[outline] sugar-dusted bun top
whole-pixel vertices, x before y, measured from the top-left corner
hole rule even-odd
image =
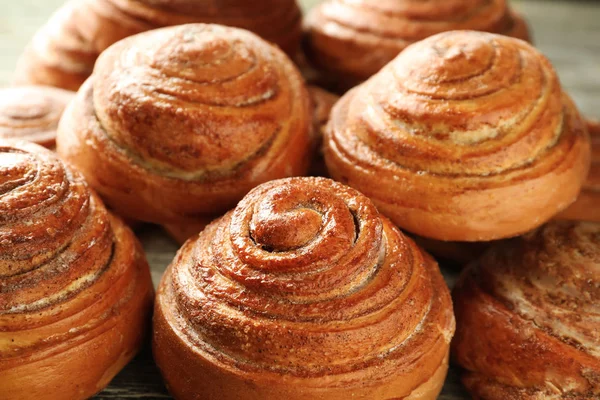
[[[570,111],[566,108],[560,84],[555,71],[547,59],[527,43],[498,35],[473,32],[452,32],[438,35],[410,46],[385,69],[361,89],[361,95],[356,95],[348,109],[347,127],[351,126],[360,140],[383,158],[407,168],[441,174],[479,175],[500,173],[526,165],[544,154],[556,144],[562,134],[570,134],[564,114]]]
[[[29,312],[54,306],[75,295],[94,283],[110,265],[113,249],[114,235],[110,225],[108,213],[98,199],[93,196],[80,174],[69,168],[50,151],[33,144],[22,141],[0,141],[0,286],[0,314]]]
[[[93,77],[93,101],[99,120],[109,137],[133,156],[143,166],[169,176],[198,177],[205,175],[224,175],[287,143],[290,137],[302,129],[307,136],[309,115],[306,90],[298,72],[285,54],[250,32],[221,26],[194,24],[147,32],[121,41],[102,54],[97,63]]]
[[[422,236],[449,241],[485,241],[514,236],[535,228],[551,218],[575,200],[589,167],[589,142],[584,122],[572,101],[563,91],[556,73],[547,58],[525,41],[501,35],[471,31],[454,31],[436,35],[408,47],[396,58],[368,81],[345,94],[333,109],[326,133],[326,158],[333,177],[358,189],[374,200],[379,208],[401,227]],[[504,201],[505,197],[520,203],[511,207]],[[560,192],[553,190],[556,184],[564,189]],[[529,196],[514,196],[525,191]]]
[[[353,189],[324,178],[290,178],[266,183],[251,191],[232,212],[212,224],[198,237],[187,242],[174,260],[161,285],[160,303],[179,316],[173,324],[189,344],[216,363],[239,369],[243,374],[274,373],[317,381],[333,387],[354,385],[359,376],[361,383],[373,379],[388,382],[404,377],[403,385],[395,386],[395,394],[408,394],[436,372],[444,361],[454,324],[448,291],[434,262],[385,218],[381,217],[370,200]],[[409,360],[412,368],[399,368]]]

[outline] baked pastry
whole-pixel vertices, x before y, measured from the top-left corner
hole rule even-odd
[[[312,85],[307,86],[312,105],[313,127],[315,147],[315,153],[312,158],[308,174],[312,176],[326,176],[327,172],[322,151],[322,132],[326,125],[329,119],[329,114],[336,101],[339,100],[339,96],[329,92],[322,88]],[[181,224],[169,225],[165,227],[170,236],[182,245],[188,238],[203,230],[210,221],[210,217],[199,221],[187,221],[187,223]]]
[[[211,23],[234,26],[250,30],[275,43],[292,56],[299,50],[301,35],[301,12],[295,0],[263,0],[259,2],[251,2],[244,0],[89,0],[71,0],[56,12],[46,24],[35,35],[18,62],[15,81],[19,84],[41,84],[76,90],[92,72],[96,60],[100,53],[114,43],[129,36],[156,28],[191,23]]]
[[[118,214],[138,220],[166,225],[173,231],[195,233],[190,227],[201,226],[231,208],[252,188],[263,182],[278,178],[306,174],[309,162],[312,117],[309,97],[300,73],[283,52],[248,31],[215,25],[191,24],[147,32],[125,39],[106,50],[99,58],[93,75],[81,89],[61,120],[57,149],[60,154],[79,168],[93,187]]]
[[[152,305],[153,291],[148,265],[139,244],[130,230],[117,218],[108,213],[99,199],[90,190],[80,174],[67,166],[49,150],[28,142],[0,140],[0,397],[4,400],[31,399],[85,399],[100,391],[138,351],[146,334]]]
[[[558,215],[556,219],[569,220],[575,220],[600,222],[600,122],[593,120],[588,120],[587,123],[588,130],[591,136],[592,148],[592,167],[590,173],[576,202]],[[414,237],[415,241],[422,247],[441,261],[455,264],[459,266],[464,266],[480,257],[494,242],[445,242],[419,237]]]
[[[328,0],[313,8],[306,18],[304,40],[304,46],[306,57],[310,64],[325,76],[325,80],[342,88],[347,89],[367,79],[391,61],[410,44],[442,32],[457,30],[469,30],[486,31],[511,36],[525,40],[530,40],[527,24],[520,15],[511,10],[506,0],[382,0],[378,1],[360,0]]]
[[[354,190],[327,178],[286,178],[266,183],[254,189],[230,212],[207,227],[197,238],[186,243],[167,270],[159,286],[155,308],[153,348],[155,359],[172,394],[179,399],[261,400],[362,399],[435,399],[442,387],[447,370],[448,348],[454,329],[454,320],[449,292],[435,262],[378,212],[370,200]]]
[[[461,242],[443,241],[431,239],[415,235],[412,236],[415,242],[438,260],[443,265],[462,268],[471,262],[477,259],[484,254],[487,249],[495,242]]]
[[[49,148],[54,148],[57,128],[59,120],[66,106],[74,96],[73,92],[50,87],[36,86],[21,87],[0,89],[0,139],[21,139],[33,142]]]
[[[331,110],[335,104],[339,100],[339,96],[328,91],[320,87],[313,85],[309,85],[308,89],[313,105],[313,114],[315,129],[318,133],[319,136],[322,136],[321,132],[325,127],[329,120]]]
[[[588,172],[590,161],[590,144],[583,120],[572,101],[562,90],[554,69],[545,57],[524,41],[495,34],[467,31],[440,34],[410,46],[376,76],[346,94],[333,109],[325,140],[325,158],[332,177],[358,189],[373,200],[381,211],[402,228],[424,237],[446,241],[487,241],[515,236],[533,229],[555,216],[575,200]]]
[[[494,247],[479,261],[464,272],[454,292],[457,332],[452,348],[457,361],[465,370],[463,382],[475,398],[485,400],[552,400],[567,399],[590,400],[600,398],[600,323],[598,319],[600,299],[600,246],[600,223],[561,221],[551,223],[521,238],[513,239]]]
[[[600,122],[591,119],[587,124],[591,138],[592,146],[592,166],[590,172],[577,201],[558,216],[559,219],[574,220],[591,221],[600,222]]]
[[[313,105],[313,120],[315,136],[316,152],[312,160],[309,175],[314,176],[327,176],[327,171],[324,160],[322,148],[323,142],[323,132],[329,120],[330,113],[335,103],[339,100],[338,96],[324,89],[314,85],[308,85],[308,89]]]

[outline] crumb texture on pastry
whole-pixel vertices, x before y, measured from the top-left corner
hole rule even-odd
[[[56,132],[59,121],[65,108],[74,96],[73,92],[51,87],[37,86],[23,86],[25,87],[4,88],[0,90],[0,139],[20,139],[30,141],[51,149],[55,146]]]
[[[178,398],[261,399],[343,399],[348,397],[370,399],[404,398],[409,399],[435,399],[441,389],[447,368],[448,346],[454,330],[454,319],[448,290],[435,262],[379,213],[368,199],[354,190],[324,178],[290,178],[263,184],[249,193],[235,209],[207,227],[197,239],[189,241],[181,249],[162,280],[156,305],[154,348],[155,357],[172,393]]]
[[[437,35],[410,46],[385,68],[367,82],[347,93],[334,107],[326,133],[325,156],[331,176],[358,189],[374,200],[379,209],[401,227],[422,236],[447,241],[485,241],[514,236],[537,227],[561,211],[574,201],[588,172],[590,157],[589,139],[582,118],[573,103],[563,91],[554,69],[544,56],[526,42],[495,34],[467,31],[457,31]]]
[[[598,317],[600,310],[600,224],[589,222],[555,221],[520,238],[510,240],[495,246],[463,274],[454,292],[455,308],[457,319],[457,334],[453,343],[453,350],[457,361],[465,370],[463,382],[475,397],[487,400],[524,399],[596,399],[600,397],[600,324]]]
[[[163,27],[193,23],[212,23],[237,27],[249,30],[276,44],[293,56],[299,47],[301,32],[301,11],[295,0],[271,0],[256,2],[241,0],[226,1],[188,0],[71,0],[61,7],[35,35],[19,60],[15,80],[19,84],[39,84],[60,87],[76,91],[92,72],[96,60],[100,53],[119,40],[146,31]]]
[[[0,399],[25,399],[88,398],[102,389],[135,354],[141,345],[149,319],[153,295],[148,264],[132,232],[119,220],[108,213],[98,198],[93,195],[81,175],[68,167],[51,152],[36,145],[22,141],[0,141]]]
[[[59,128],[58,151],[65,158],[77,165],[108,205],[122,215],[144,221],[165,224],[177,224],[222,213],[234,206],[250,189],[267,180],[305,174],[308,168],[312,126],[310,102],[304,82],[297,69],[283,52],[252,33],[243,30],[214,25],[191,24],[147,32],[123,40],[105,51],[99,58],[93,75],[80,90],[75,101],[67,110]]]
[[[523,18],[510,9],[506,0],[381,0],[377,1],[363,0],[329,0],[318,5],[308,14],[305,25],[305,36],[304,41],[307,58],[317,69],[334,76],[333,79],[344,80],[349,85],[365,80],[377,72],[409,45],[413,43],[442,32],[457,30],[485,31],[514,37],[525,40],[530,40],[528,28]]]

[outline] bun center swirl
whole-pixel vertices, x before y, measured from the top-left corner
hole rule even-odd
[[[344,188],[337,193],[329,182],[318,180],[293,179],[289,181],[298,184],[280,185],[280,181],[263,185],[242,200],[231,216],[229,232],[232,249],[243,264],[245,274],[235,273],[234,277],[239,278],[246,284],[246,276],[262,277],[263,281],[255,280],[265,289],[271,289],[280,293],[288,291],[292,284],[294,296],[337,296],[331,293],[341,284],[353,285],[369,277],[377,266],[382,244],[382,225],[375,207],[369,202],[356,203],[356,194]]]
[[[514,49],[498,48],[489,37],[464,37],[443,36],[424,49],[411,47],[407,50],[409,55],[399,58],[394,68],[398,81],[405,89],[418,94],[449,100],[471,98],[484,94],[492,93],[507,87],[513,78],[514,70],[519,67],[519,55]],[[499,73],[501,68],[505,73]]]
[[[211,85],[244,78],[242,77],[258,65],[257,55],[239,40],[233,40],[215,35],[210,32],[182,31],[176,35],[172,36],[151,55],[149,59],[150,66],[158,73],[166,75],[171,78],[175,78],[199,84]],[[208,96],[201,97],[205,101],[215,100],[214,105],[223,104]],[[169,90],[169,94],[176,95],[180,93],[165,85],[164,89]],[[222,100],[234,100],[228,96],[222,96]],[[202,92],[193,94],[200,97]],[[229,105],[238,105],[238,103],[230,103]],[[277,82],[271,82],[274,87]],[[271,91],[276,88],[270,87]]]
[[[276,192],[268,196],[269,198],[259,204],[252,218],[250,226],[250,236],[254,242],[265,250],[275,252],[294,250],[305,246],[311,241],[315,239],[320,232],[323,225],[323,217],[315,207],[309,203],[296,204],[296,199],[285,199],[286,193]]]

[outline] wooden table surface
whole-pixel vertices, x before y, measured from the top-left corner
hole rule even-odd
[[[551,59],[558,71],[564,87],[572,96],[585,115],[600,117],[600,2],[567,0],[555,1],[523,0],[514,2],[516,6],[529,20],[533,28],[535,44]],[[0,6],[0,87],[9,84],[18,55],[36,29],[47,19],[51,12],[62,4],[63,0],[25,0],[11,1],[3,0]],[[96,399],[125,399],[129,398],[158,399],[170,398],[154,365],[148,347],[118,375],[107,389],[98,395]],[[153,278],[156,285],[165,268],[170,262],[178,247],[157,228],[146,228],[139,233],[151,265]],[[440,399],[445,400],[469,399],[458,381],[457,371],[452,368]],[[445,269],[445,274],[451,286],[456,278],[454,271]],[[307,8],[320,0],[302,0]]]

